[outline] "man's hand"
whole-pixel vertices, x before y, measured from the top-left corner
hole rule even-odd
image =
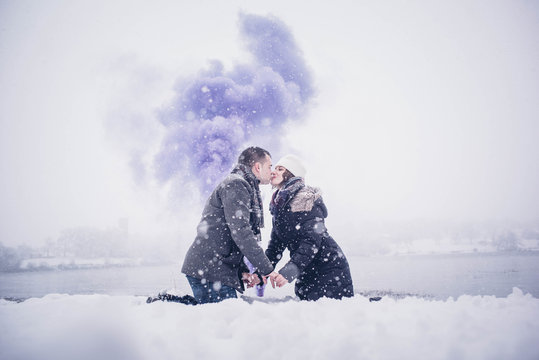
[[[281,287],[287,284],[288,282],[282,275],[276,272],[273,272],[268,275],[265,277],[269,277],[273,288],[275,288],[275,285],[277,285],[277,287]]]
[[[250,288],[260,283],[260,279],[259,278],[256,274],[252,274],[244,272],[243,274],[242,272],[242,281],[246,284],[248,288]]]

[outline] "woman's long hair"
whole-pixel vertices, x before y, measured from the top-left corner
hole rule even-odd
[[[286,168],[284,173],[283,171],[282,178],[283,176],[283,181],[279,184],[275,186],[273,186],[273,189],[281,189],[279,188],[283,186],[292,178],[296,176],[287,169]]]

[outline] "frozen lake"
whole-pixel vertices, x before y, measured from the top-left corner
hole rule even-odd
[[[461,295],[494,295],[498,297],[505,297],[512,292],[513,287],[518,287],[525,293],[529,293],[539,299],[539,253],[527,252],[529,253],[499,254],[501,253],[481,254],[429,255],[382,257],[366,258],[353,258],[351,263],[356,290],[362,291],[385,290],[404,294],[408,293],[432,297],[437,299],[444,300],[451,296],[455,298]]]
[[[392,293],[398,295],[411,294],[444,300],[451,296],[455,298],[461,295],[494,295],[503,298],[511,293],[513,287],[517,287],[539,299],[539,253],[523,253],[501,254],[493,254],[425,255],[381,257],[349,257],[356,291],[369,294],[379,293],[383,294]],[[0,298],[19,298],[40,297],[52,293],[71,294],[148,295],[155,294],[163,289],[174,289],[181,293],[191,293],[188,285],[177,264],[170,265],[69,270],[10,273],[0,273]],[[293,295],[293,288],[289,286],[285,289],[273,290],[272,296]]]

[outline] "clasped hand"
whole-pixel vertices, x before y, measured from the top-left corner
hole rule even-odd
[[[281,287],[287,284],[288,282],[285,277],[276,272],[273,272],[268,275],[265,278],[269,277],[271,282],[272,287],[275,288],[275,285],[277,285],[277,287]]]
[[[269,277],[271,284],[274,289],[277,284],[277,287],[281,287],[287,284],[288,282],[282,275],[276,272],[272,272],[269,274],[263,277],[263,281],[265,285]],[[260,278],[255,274],[246,273],[242,273],[242,280],[248,288],[252,287],[260,283]]]
[[[242,280],[246,285],[249,289],[250,288],[260,283],[260,279],[258,275],[244,272],[243,274],[242,272]]]

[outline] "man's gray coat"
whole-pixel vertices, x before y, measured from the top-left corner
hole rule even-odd
[[[258,243],[259,235],[255,225],[259,223],[255,217],[261,213],[254,210],[254,199],[256,189],[240,174],[232,173],[219,184],[210,196],[203,211],[202,218],[197,229],[197,235],[186,255],[182,268],[182,273],[197,278],[230,286],[243,293],[244,288],[241,279],[241,272],[244,267],[243,260],[243,255],[259,270],[262,275],[266,275],[273,271],[273,266]]]

